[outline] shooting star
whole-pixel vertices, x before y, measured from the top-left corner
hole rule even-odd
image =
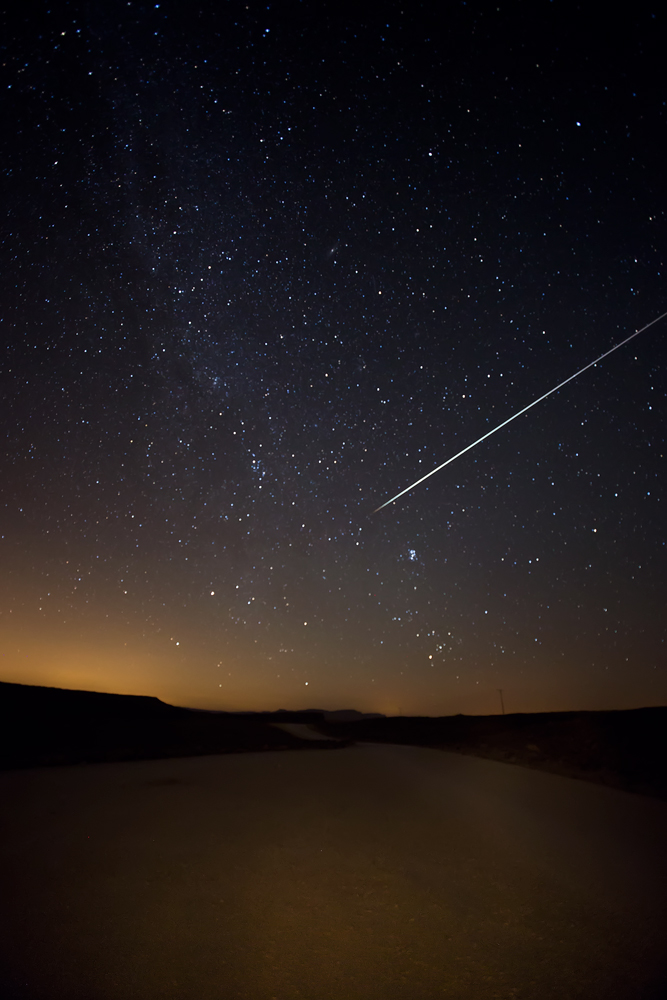
[[[378,512],[404,495],[472,449],[555,392],[629,342],[637,336],[666,317],[667,312],[665,312],[611,348],[600,356],[508,418],[422,477],[376,508],[373,513]]]

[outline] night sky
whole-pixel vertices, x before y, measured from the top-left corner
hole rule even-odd
[[[498,713],[502,688],[507,711],[626,708],[667,703],[664,472],[667,320],[659,323],[395,503],[373,515],[375,507],[667,309],[666,285],[664,10],[636,4],[602,8],[558,2],[504,3],[119,3],[11,5],[0,30],[2,226],[0,279],[2,456],[0,468],[0,680],[160,696],[174,704],[223,709],[344,708],[407,714]]]

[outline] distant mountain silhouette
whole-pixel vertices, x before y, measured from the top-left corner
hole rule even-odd
[[[386,716],[380,713],[362,713],[352,709],[345,709],[347,710],[323,711],[325,722],[351,722],[372,719],[386,718]]]

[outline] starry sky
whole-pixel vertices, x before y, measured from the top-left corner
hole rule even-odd
[[[497,3],[119,3],[10,5],[2,20],[1,249],[0,680],[153,695],[180,705],[217,709],[342,708],[405,714],[499,713],[501,688],[507,711],[627,708],[666,703],[664,478],[666,321],[659,323],[397,502],[374,514],[374,508],[667,309],[665,282],[665,15],[659,4],[604,9],[559,2]]]

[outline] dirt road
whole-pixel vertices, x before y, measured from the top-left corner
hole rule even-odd
[[[521,1000],[659,1000],[667,995],[667,803],[505,764],[415,747],[361,745],[328,752],[275,752],[37,769],[0,773],[0,984],[3,997],[33,1000],[159,1000],[402,1000],[514,998]]]

